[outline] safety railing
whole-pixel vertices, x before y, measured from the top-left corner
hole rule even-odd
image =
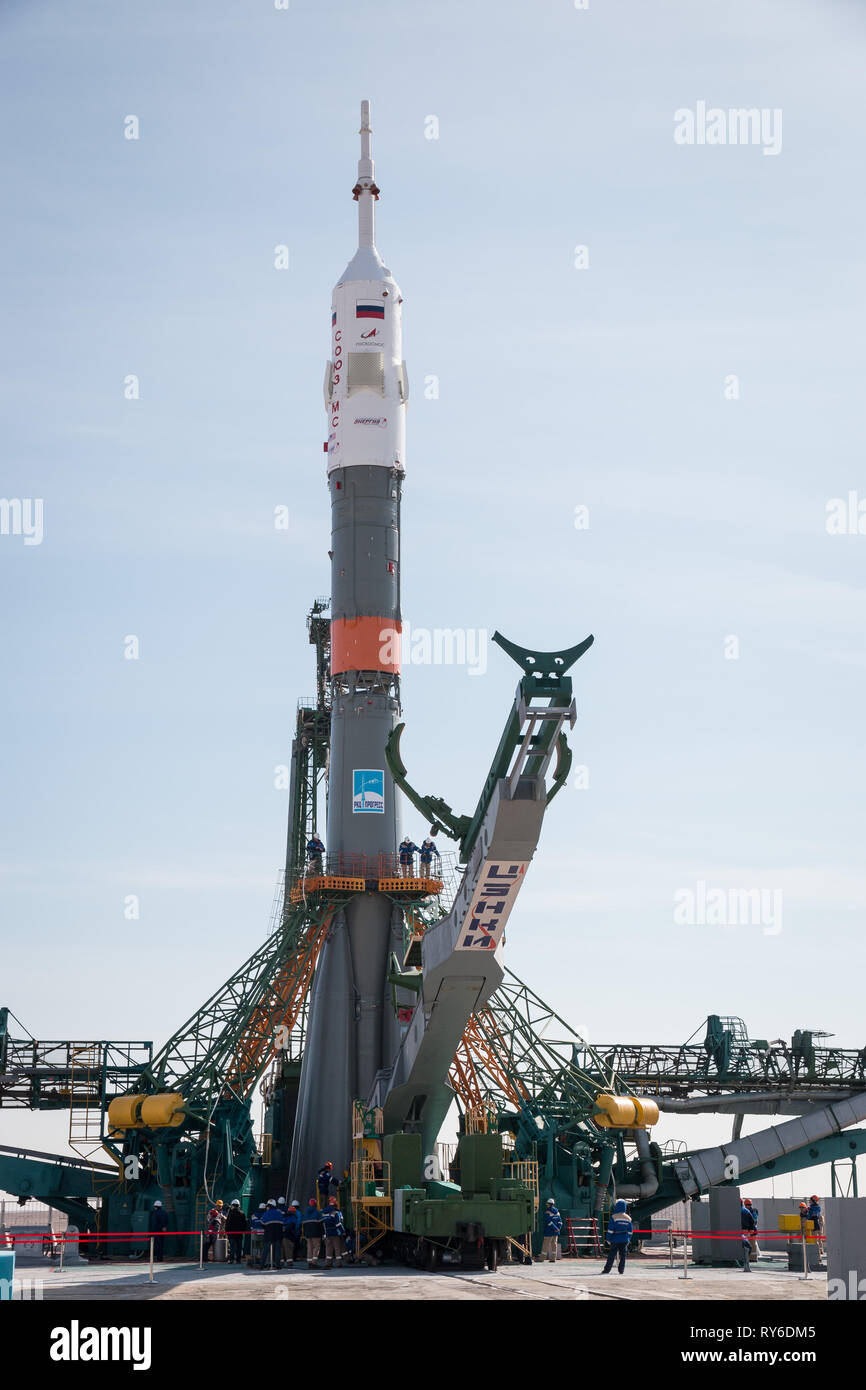
[[[498,1111],[496,1105],[486,1102],[468,1106],[465,1113],[465,1131],[467,1135],[484,1134],[498,1131]]]
[[[369,1137],[374,1137],[383,1133],[383,1110],[378,1107],[366,1107],[361,1101],[353,1101],[352,1121],[352,1133],[353,1141]]]
[[[431,879],[442,878],[444,870],[453,870],[456,863],[455,853],[447,851],[443,854],[434,853],[428,861],[416,853],[406,862],[401,862],[400,852],[382,851],[371,854],[361,854],[336,851],[317,855],[310,854],[303,863],[293,866],[295,877],[309,876],[348,877],[360,877],[365,879],[426,877]]]
[[[366,1207],[389,1205],[391,1201],[391,1166],[389,1162],[367,1159],[352,1162],[351,1168],[351,1195],[353,1205]]]
[[[534,1210],[539,1208],[539,1166],[536,1160],[515,1160],[503,1163],[503,1178],[518,1181],[531,1190],[533,1195]]]

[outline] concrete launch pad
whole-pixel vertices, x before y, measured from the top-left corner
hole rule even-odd
[[[396,1265],[373,1268],[351,1266],[341,1269],[308,1271],[303,1263],[289,1270],[263,1272],[220,1265],[203,1270],[191,1262],[158,1266],[153,1284],[149,1284],[147,1267],[107,1264],[98,1268],[74,1267],[59,1273],[37,1259],[20,1261],[17,1272],[23,1280],[40,1279],[44,1301],[99,1302],[240,1300],[244,1301],[392,1301],[495,1300],[638,1301],[827,1301],[827,1279],[824,1273],[811,1274],[807,1281],[788,1271],[783,1260],[760,1261],[747,1276],[737,1269],[690,1269],[688,1281],[681,1278],[682,1268],[671,1269],[666,1255],[633,1259],[623,1275],[603,1275],[598,1261],[569,1260],[525,1266],[505,1265],[496,1273],[443,1271],[430,1274]]]

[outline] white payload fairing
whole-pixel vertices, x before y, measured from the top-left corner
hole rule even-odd
[[[373,464],[402,472],[405,465],[407,374],[402,356],[401,295],[397,284],[375,248],[375,203],[379,196],[370,149],[369,101],[362,102],[361,147],[357,182],[352,192],[359,205],[359,246],[334,289],[331,310],[332,355],[325,368],[325,403],[329,416],[328,469]]]

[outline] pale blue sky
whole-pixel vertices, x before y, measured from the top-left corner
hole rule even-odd
[[[354,246],[358,102],[371,98],[380,250],[401,286],[411,395],[403,524],[404,609],[414,627],[500,628],[517,642],[553,647],[597,634],[577,673],[576,761],[590,767],[590,788],[558,797],[508,935],[508,964],[595,1041],[682,1041],[709,1011],[741,1014],[757,1037],[825,1027],[840,1045],[863,1046],[863,710],[866,703],[866,536],[827,536],[826,500],[865,488],[863,422],[864,202],[862,172],[864,16],[853,3],[590,2],[373,4],[207,0],[179,5],[48,1],[0,11],[3,214],[2,496],[45,498],[43,545],[3,535],[3,998],[37,1035],[166,1038],[263,937],[285,839],[286,794],[273,789],[273,767],[287,761],[296,700],[314,688],[303,615],[329,584],[322,389],[331,289]],[[404,683],[404,754],[415,785],[472,809],[512,697],[517,670],[494,648],[484,678],[450,667],[410,668]],[[702,879],[715,886],[784,888],[784,930],[674,926],[673,893]],[[675,145],[674,112],[701,102],[782,109],[783,150]],[[57,1123],[0,1115],[0,1141],[46,1139]],[[719,1132],[677,1120],[660,1137]],[[123,919],[128,893],[141,895],[141,921]],[[127,373],[141,377],[141,400],[123,399]],[[140,637],[141,660],[122,659],[127,633]],[[292,510],[287,534],[271,524],[278,503]],[[290,246],[290,270],[272,268],[277,243]],[[126,115],[139,116],[140,140],[123,139]],[[573,269],[575,245],[589,246],[589,269]],[[740,660],[723,659],[728,634],[740,638]],[[740,377],[740,400],[723,398],[729,373]],[[587,532],[572,525],[579,504],[591,509]],[[439,400],[423,398],[429,374],[440,377]],[[425,140],[426,116],[439,117],[439,140]]]

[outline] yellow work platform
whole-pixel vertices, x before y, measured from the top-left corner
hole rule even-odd
[[[425,878],[388,877],[378,879],[378,890],[385,893],[404,892],[422,893],[426,895],[437,894],[442,891],[443,885],[441,880]]]
[[[327,876],[320,876],[299,881],[290,889],[290,902],[295,903],[301,902],[305,896],[308,897],[313,893],[324,891],[351,892],[364,892],[366,884],[364,878]]]

